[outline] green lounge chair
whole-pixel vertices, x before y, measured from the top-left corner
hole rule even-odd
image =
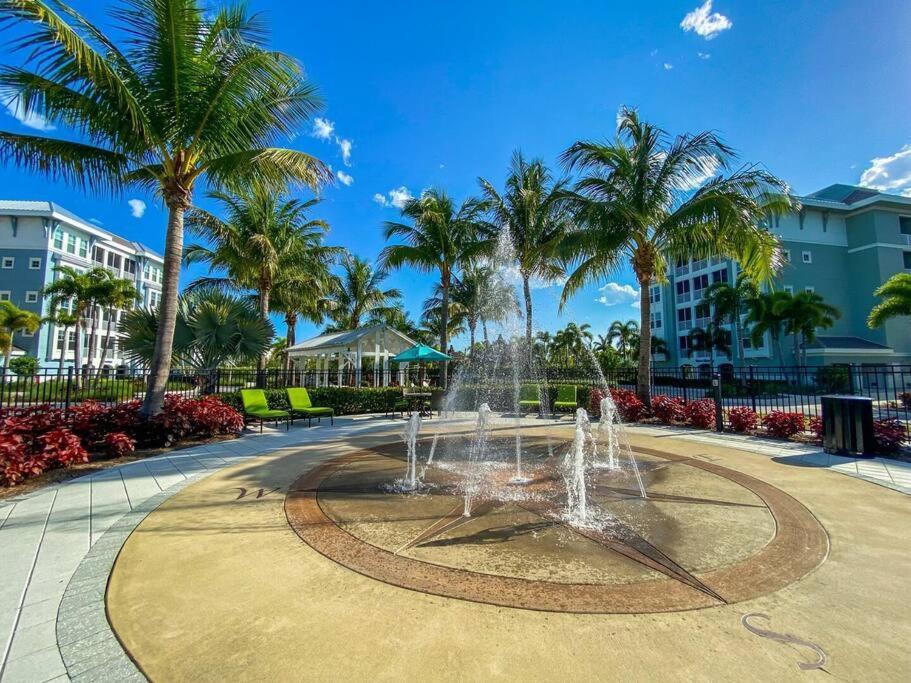
[[[308,392],[306,388],[287,388],[286,391],[292,415],[300,415],[308,419],[308,428],[312,423],[312,418],[315,417],[320,421],[321,417],[328,416],[330,419],[330,424],[334,424],[334,409],[327,407],[319,407],[313,406]]]
[[[245,416],[260,420],[260,432],[262,433],[264,420],[274,420],[277,428],[279,420],[285,419],[286,423],[286,430],[289,426],[290,415],[289,411],[269,408],[267,400],[264,391],[260,389],[242,389],[240,393]]]
[[[532,410],[540,412],[541,408],[540,393],[540,389],[538,385],[534,384],[529,384],[520,386],[519,406],[521,411]]]
[[[578,406],[577,397],[577,389],[576,385],[561,385],[557,387],[557,394],[553,409],[554,415],[558,411],[566,410],[575,411]]]

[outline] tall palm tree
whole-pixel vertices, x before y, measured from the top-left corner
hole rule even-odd
[[[222,271],[227,275],[202,277],[193,281],[187,289],[216,286],[227,290],[248,289],[256,291],[261,318],[268,320],[270,310],[270,298],[277,279],[293,280],[297,275],[301,288],[310,284],[310,269],[326,263],[340,252],[337,248],[323,245],[322,241],[328,227],[324,221],[308,219],[307,213],[319,200],[301,201],[276,192],[260,183],[235,193],[213,192],[209,196],[220,204],[225,214],[224,220],[203,209],[193,208],[187,212],[186,227],[191,233],[204,239],[212,246],[193,244],[187,247],[184,258],[187,263],[207,263],[211,271]],[[261,368],[265,358],[256,363]]]
[[[572,364],[591,347],[594,337],[590,331],[591,325],[586,323],[581,325],[572,322],[567,324],[565,328],[556,332],[554,336],[554,344],[555,350],[562,353],[563,359],[566,364]]]
[[[633,343],[640,335],[640,325],[633,320],[629,320],[625,322],[618,320],[614,320],[610,325],[607,336],[610,343],[616,343],[616,347],[618,351],[623,358],[629,358],[633,347]]]
[[[113,14],[116,31],[125,37],[121,45],[62,2],[43,0],[17,0],[0,3],[0,19],[22,22],[28,31],[12,45],[25,55],[26,66],[0,69],[0,88],[17,97],[20,110],[76,132],[81,140],[0,131],[0,160],[100,193],[117,193],[127,186],[158,192],[168,212],[161,318],[142,415],[149,416],[160,411],[169,374],[178,304],[178,283],[182,257],[184,212],[192,205],[195,188],[204,178],[210,186],[242,186],[255,179],[273,183],[300,182],[314,187],[331,179],[329,168],[308,154],[272,146],[278,139],[296,131],[321,104],[314,87],[306,80],[301,65],[288,55],[266,48],[267,30],[259,17],[249,15],[241,4],[212,9],[200,0],[123,0]]]
[[[349,254],[341,262],[342,271],[329,295],[330,306],[329,315],[334,324],[328,329],[335,331],[357,329],[368,319],[384,315],[388,310],[399,307],[402,294],[400,290],[393,288],[384,289],[383,284],[388,276],[388,271],[381,267],[376,269],[368,260]]]
[[[745,361],[743,316],[748,302],[756,298],[759,293],[758,288],[749,277],[742,273],[737,278],[733,286],[725,282],[717,282],[709,286],[704,295],[703,302],[713,307],[715,322],[719,324],[725,322],[730,324],[734,327],[737,339],[737,357],[741,365]]]
[[[911,316],[911,273],[897,273],[888,279],[885,283],[875,290],[874,295],[884,298],[870,312],[867,323],[870,328],[882,327],[889,318],[901,316]]]
[[[65,358],[68,347],[68,337],[69,329],[78,324],[78,320],[77,316],[71,313],[64,307],[60,306],[51,309],[51,313],[42,319],[42,323],[49,324],[61,329],[62,343],[58,365],[58,375],[62,375],[65,362]]]
[[[2,350],[4,357],[4,373],[8,370],[12,352],[12,345],[13,335],[20,330],[24,330],[29,333],[33,333],[40,327],[41,319],[36,313],[18,307],[10,301],[0,301],[0,334],[2,334]]]
[[[111,278],[106,292],[100,303],[106,308],[107,316],[107,323],[99,368],[103,368],[110,350],[113,322],[117,310],[126,310],[132,307],[140,298],[134,283],[128,279],[122,278]]]
[[[431,189],[424,192],[420,198],[409,200],[402,209],[402,216],[412,223],[386,222],[384,229],[384,239],[401,238],[405,243],[386,246],[379,256],[384,268],[394,269],[407,265],[426,272],[437,270],[439,274],[441,306],[439,333],[440,347],[444,353],[448,347],[449,335],[449,301],[451,288],[459,268],[469,264],[478,256],[489,251],[491,247],[489,226],[481,220],[482,203],[470,198],[457,208],[455,203],[443,190]],[[447,388],[447,361],[442,362],[442,387]]]
[[[331,307],[329,296],[334,283],[328,262],[315,257],[309,266],[287,278],[280,278],[274,282],[270,304],[272,309],[282,313],[286,324],[285,349],[296,345],[296,329],[298,320],[302,318],[318,325],[322,324]],[[284,357],[283,369],[289,370],[291,365],[289,355],[285,352]]]
[[[816,333],[818,329],[829,329],[841,315],[840,310],[826,303],[822,297],[814,292],[800,292],[793,295],[786,295],[776,300],[775,305],[775,312],[784,319],[785,333],[792,335],[795,364],[800,365],[806,365],[806,356],[808,344],[816,340]]]
[[[746,308],[747,314],[745,322],[750,330],[751,346],[756,347],[762,346],[765,334],[768,333],[777,355],[780,366],[784,364],[784,357],[781,345],[781,340],[785,327],[785,318],[780,312],[783,308],[777,302],[789,299],[790,295],[781,291],[761,292],[755,297],[746,301]]]
[[[702,181],[714,173],[729,170],[734,157],[732,150],[711,131],[671,138],[662,130],[641,120],[634,110],[622,109],[616,140],[607,143],[579,141],[562,154],[565,165],[582,173],[576,184],[581,228],[564,239],[564,251],[576,264],[564,287],[562,305],[585,284],[600,281],[630,262],[640,287],[640,343],[637,391],[641,399],[650,406],[650,312],[649,285],[664,278],[668,259],[705,258],[713,255],[734,258],[755,282],[765,282],[771,278],[782,263],[778,240],[759,224],[765,217],[795,209],[784,182],[756,167],[746,167]]]
[[[65,303],[69,304],[71,312],[76,318],[74,363],[77,373],[76,377],[77,385],[82,372],[82,339],[87,330],[87,318],[98,292],[98,283],[109,279],[110,273],[105,268],[97,267],[81,272],[70,266],[54,266],[55,280],[44,287],[43,292],[48,297],[51,310],[59,309]],[[64,342],[64,353],[68,347]]]
[[[563,237],[572,227],[572,214],[569,209],[568,196],[569,181],[564,178],[555,180],[543,161],[536,159],[529,161],[518,151],[514,151],[508,172],[504,190],[501,194],[489,181],[479,177],[482,192],[495,223],[499,229],[508,231],[522,280],[525,308],[525,346],[530,350],[532,346],[533,316],[530,282],[535,279],[550,283],[561,279],[565,274],[559,250]]]

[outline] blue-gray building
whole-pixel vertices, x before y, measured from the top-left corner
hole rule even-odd
[[[69,212],[53,202],[40,201],[0,200],[0,300],[9,300],[21,308],[33,311],[41,316],[50,315],[48,301],[42,294],[43,288],[57,277],[55,266],[66,265],[83,271],[95,266],[107,267],[116,276],[134,281],[143,306],[154,307],[160,302],[163,271],[163,257],[139,243],[124,239]],[[29,355],[37,357],[42,367],[57,368],[63,353],[65,366],[72,365],[75,354],[75,333],[71,328],[67,339],[63,339],[63,331],[52,324],[45,324],[33,335],[22,332],[13,335],[14,355]],[[82,361],[98,369],[105,342],[107,311],[98,311],[97,316],[99,334],[93,349],[89,350],[87,335],[83,335]],[[105,366],[111,370],[126,366],[119,341],[118,324],[123,311],[116,311],[112,327],[112,337]]]

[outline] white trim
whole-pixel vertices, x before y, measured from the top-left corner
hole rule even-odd
[[[11,291],[9,290],[0,290],[0,301],[10,301],[11,299]]]
[[[40,270],[42,266],[43,259],[40,257],[29,257],[29,270]],[[34,263],[37,262],[37,265]]]
[[[877,248],[892,248],[906,250],[908,245],[877,242],[862,246],[848,249],[847,253],[851,254],[870,249]]]
[[[5,269],[15,269],[15,257],[11,256],[2,256],[2,262],[0,262],[0,268]],[[9,263],[9,265],[6,264]]]
[[[832,355],[895,355],[894,349],[850,349],[828,348],[823,349],[807,349],[805,354],[815,356],[831,354]]]
[[[25,303],[38,303],[39,291],[29,290],[31,291],[26,291],[25,296]],[[32,300],[29,296],[33,296]]]

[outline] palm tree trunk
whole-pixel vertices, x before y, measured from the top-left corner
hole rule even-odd
[[[161,301],[159,305],[159,323],[156,335],[155,350],[150,364],[148,387],[140,413],[143,417],[148,418],[160,412],[162,408],[172,359],[173,341],[176,324],[180,270],[182,258],[184,223],[184,214],[191,201],[188,195],[185,199],[166,198],[169,213],[166,239],[164,268]]]
[[[481,318],[483,338],[485,349],[489,347],[489,338],[486,318]]]
[[[800,353],[799,336],[796,331],[793,335],[793,349],[794,361],[795,365],[800,365]]]
[[[532,347],[532,339],[533,319],[532,302],[529,278],[527,274],[523,273],[523,286],[525,302],[526,320],[526,345],[529,362],[531,365]]]
[[[285,314],[285,320],[287,329],[286,334],[286,348],[284,362],[284,369],[287,373],[291,368],[290,354],[286,351],[296,343],[296,327],[297,313],[290,312]]]
[[[639,357],[637,380],[637,393],[639,397],[647,407],[651,407],[650,387],[651,357],[650,351],[651,345],[650,310],[649,285],[652,278],[639,276],[640,290],[640,334]]]
[[[110,342],[112,322],[114,314],[113,309],[108,311],[108,319],[106,327],[106,334],[104,344],[102,350],[102,355],[99,364],[99,370],[104,367],[104,364],[107,358]]]
[[[440,342],[442,352],[447,354],[448,344],[449,304],[450,278],[448,272],[444,272],[441,277],[442,299]],[[441,385],[444,390],[448,387],[448,361],[441,361]]]
[[[266,285],[261,285],[260,289],[259,300],[260,315],[263,321],[268,321],[269,317],[270,295],[270,288]],[[266,350],[257,360],[257,371],[261,372],[265,366],[267,357],[270,351]]]
[[[475,342],[475,334],[477,325],[477,321],[473,318],[469,318],[468,327],[469,325],[469,335],[470,339],[469,348],[469,356],[472,356],[473,354]]]
[[[736,319],[735,324],[735,328],[737,336],[737,348],[739,361],[739,365],[742,367],[745,363],[744,331],[741,318],[739,311],[735,311]]]
[[[74,375],[76,388],[80,388],[82,373],[82,336],[86,329],[80,312],[78,316],[79,319],[75,326],[75,340],[74,360],[75,370]]]
[[[68,326],[63,326],[63,343],[60,355],[58,367],[58,376],[62,376],[65,361],[65,357],[68,350]]]

